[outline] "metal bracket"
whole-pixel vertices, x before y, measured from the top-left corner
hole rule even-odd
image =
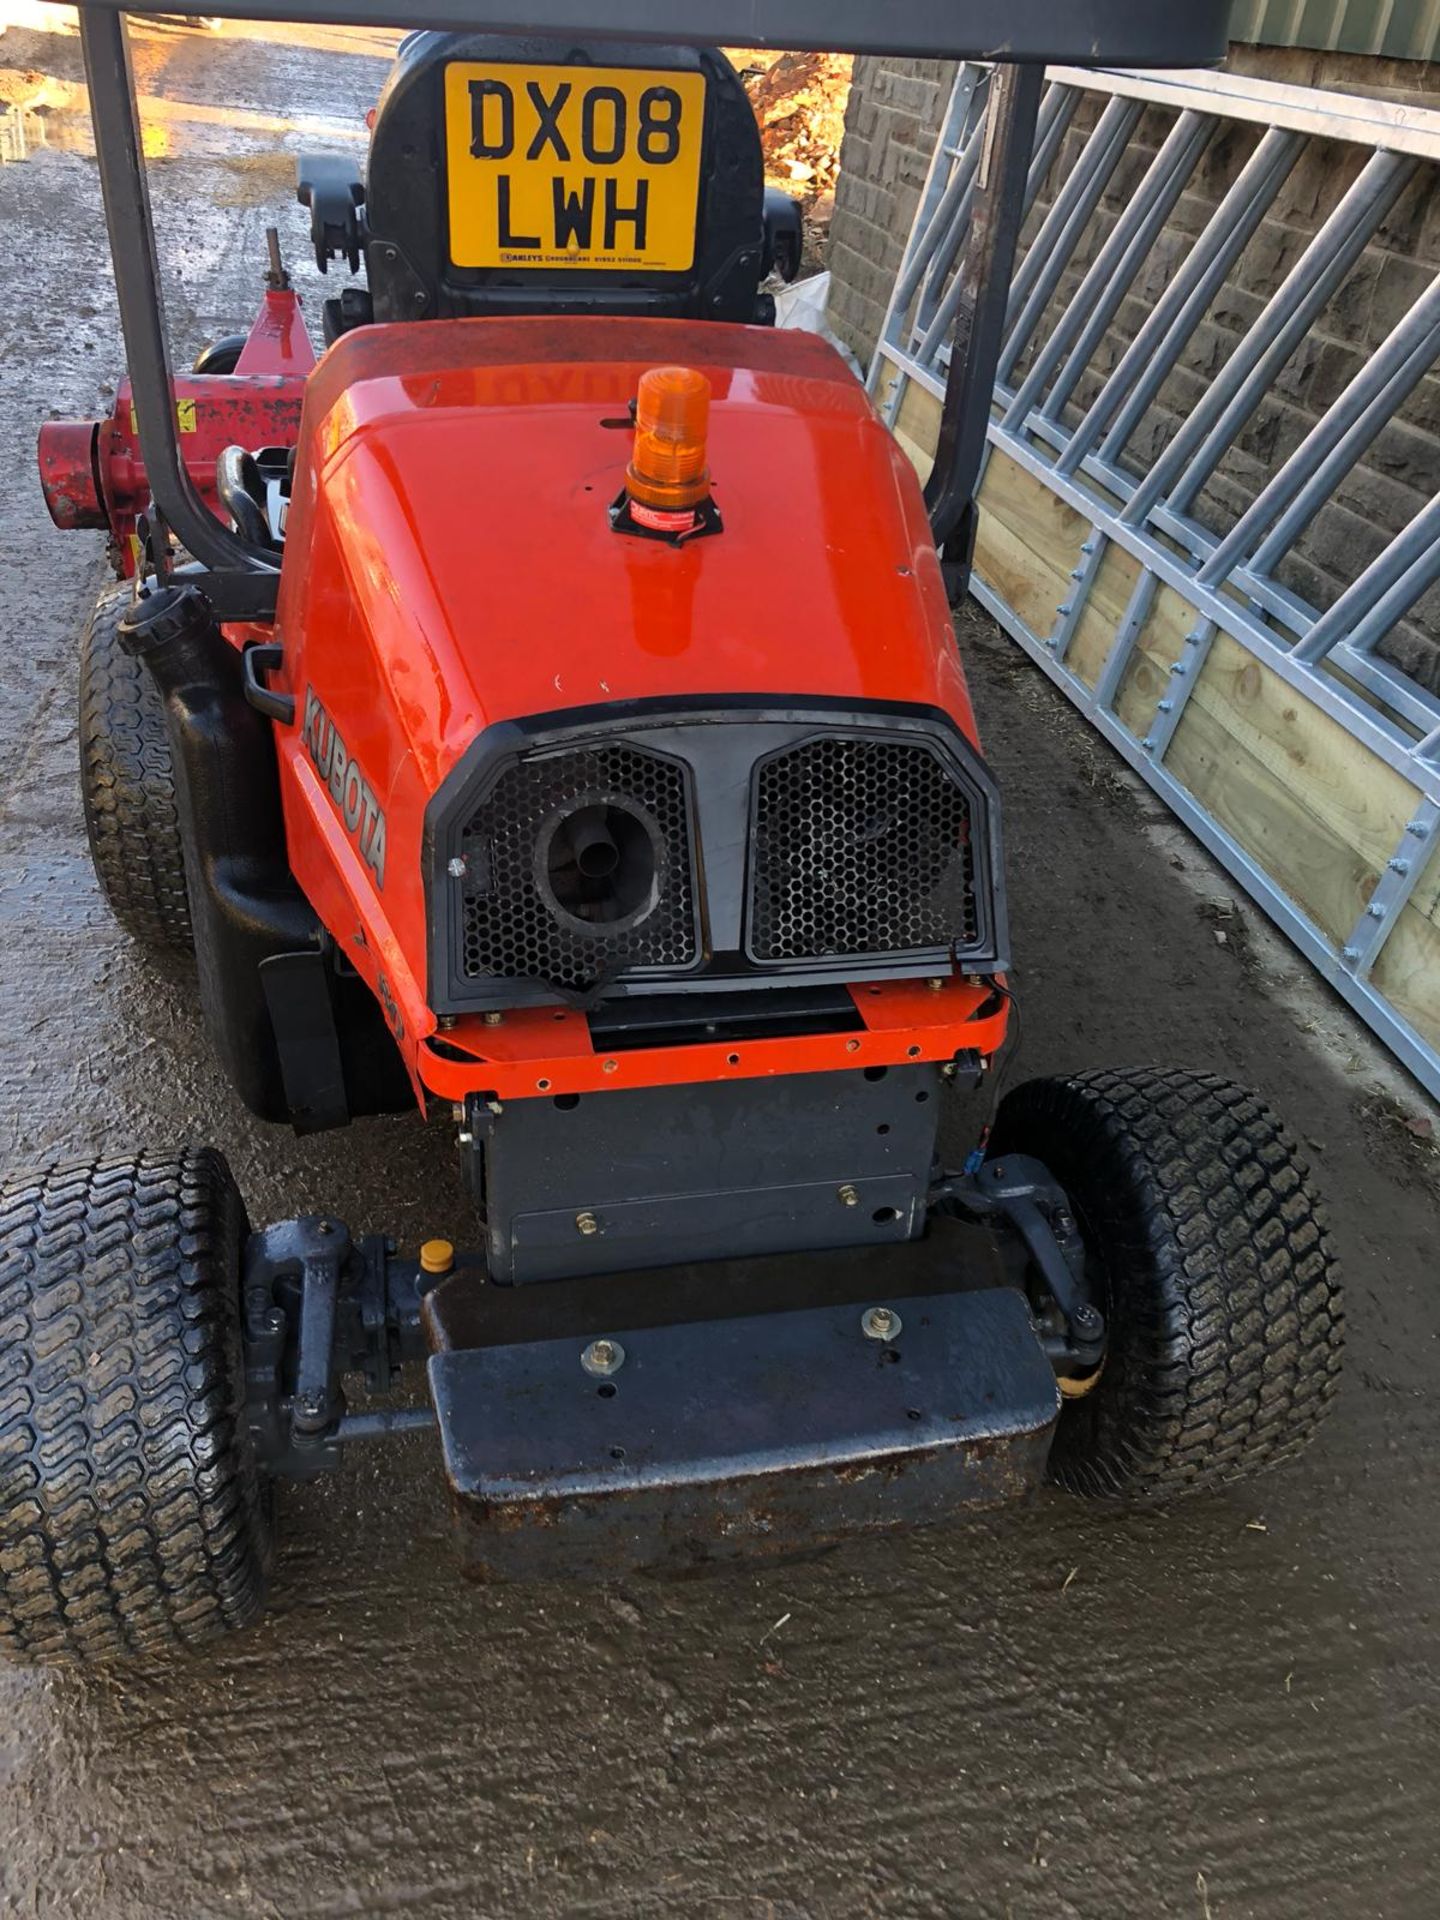
[[[421,1357],[426,1349],[420,1325],[420,1303],[424,1279],[415,1264],[395,1259],[393,1245],[382,1236],[368,1237],[357,1247],[345,1225],[332,1217],[311,1215],[273,1225],[251,1236],[245,1248],[243,1294],[248,1424],[261,1466],[267,1473],[305,1480],[339,1467],[344,1443],[434,1424],[430,1409],[404,1409],[355,1414],[348,1412],[340,1383],[343,1373],[362,1371],[372,1392],[391,1388],[401,1362]]]
[[[296,1225],[302,1271],[298,1348],[290,1416],[292,1439],[300,1447],[324,1436],[334,1422],[341,1391],[334,1379],[337,1317],[341,1264],[351,1249],[347,1230],[326,1218],[306,1219]]]
[[[1005,1222],[1019,1234],[1065,1323],[1066,1333],[1058,1341],[1041,1336],[1049,1357],[1072,1367],[1091,1367],[1098,1363],[1105,1350],[1106,1328],[1104,1318],[1090,1297],[1086,1271],[1086,1246],[1065,1192],[1041,1162],[1027,1155],[1013,1154],[985,1161],[973,1174],[950,1174],[931,1190],[931,1204],[948,1203],[976,1220]]]
[[[248,703],[258,711],[282,725],[294,725],[297,701],[294,695],[273,691],[266,686],[263,675],[283,667],[284,651],[282,645],[266,643],[247,646],[242,655],[242,680],[244,695]]]
[[[316,263],[321,273],[327,273],[331,258],[344,258],[351,273],[358,273],[365,236],[361,211],[365,198],[365,183],[351,156],[310,153],[297,156],[297,200],[310,210],[312,243]]]

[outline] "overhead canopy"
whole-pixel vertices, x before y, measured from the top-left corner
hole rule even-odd
[[[1225,55],[1230,0],[607,0],[602,9],[589,0],[351,0],[223,0],[206,8],[209,14],[254,21],[554,34],[691,44],[883,53],[1001,61],[1041,61],[1083,66],[1194,66],[1218,62]],[[172,13],[175,9],[125,0],[80,0],[85,8],[143,16]]]

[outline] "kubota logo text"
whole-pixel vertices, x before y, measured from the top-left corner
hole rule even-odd
[[[386,851],[386,818],[375,794],[313,689],[306,689],[303,740],[345,826],[374,875],[377,888],[383,889]]]

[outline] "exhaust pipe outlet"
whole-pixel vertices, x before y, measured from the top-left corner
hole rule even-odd
[[[573,814],[568,822],[568,837],[575,862],[581,874],[588,879],[604,879],[614,873],[620,863],[619,849],[609,829],[604,806],[593,806]]]
[[[138,601],[120,626],[121,645],[147,665],[164,700],[175,771],[203,1013],[208,1031],[241,1098],[262,1119],[291,1119],[280,1055],[259,968],[277,954],[316,952],[320,924],[288,869],[273,728],[244,698],[240,653],[223,638],[205,595],[192,585],[161,587]]]

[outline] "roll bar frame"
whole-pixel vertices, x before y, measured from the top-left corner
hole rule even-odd
[[[961,277],[962,284],[935,465],[925,492],[934,536],[955,590],[964,584],[973,536],[973,494],[981,460],[1045,63],[1087,66],[1190,66],[1216,63],[1225,53],[1229,0],[953,0],[688,0],[681,26],[675,0],[607,0],[603,24],[593,20],[588,0],[421,0],[401,24],[406,27],[906,55],[994,61],[994,92]],[[157,514],[199,563],[197,576],[224,618],[273,614],[279,576],[275,555],[249,544],[208,510],[180,459],[161,284],[125,14],[161,14],[173,9],[118,0],[79,0],[80,30],[105,213],[141,448]],[[396,0],[223,0],[210,10],[228,18],[308,24],[393,27]]]

